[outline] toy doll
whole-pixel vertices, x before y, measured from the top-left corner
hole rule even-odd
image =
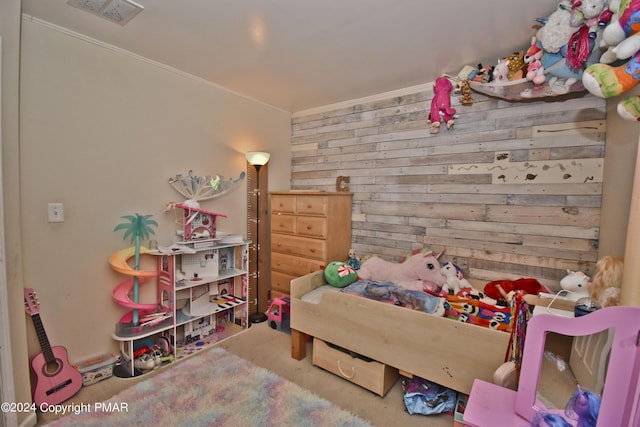
[[[355,270],[359,270],[360,268],[360,260],[357,256],[355,250],[351,248],[348,253],[348,259],[347,264]]]
[[[568,418],[576,421],[575,427],[595,427],[597,422],[601,400],[599,396],[578,386],[576,391],[568,402],[563,414]],[[568,422],[566,418],[558,414],[543,412],[538,412],[531,425],[535,427],[549,426],[552,427],[571,427],[575,424]]]
[[[594,275],[589,287],[589,295],[594,302],[600,307],[614,306],[619,304],[620,294],[624,264],[622,256],[605,256],[597,262]]]

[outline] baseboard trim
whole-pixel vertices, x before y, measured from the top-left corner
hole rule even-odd
[[[37,423],[37,413],[35,412],[30,412],[27,417],[24,421],[18,425],[21,427],[34,427]]]

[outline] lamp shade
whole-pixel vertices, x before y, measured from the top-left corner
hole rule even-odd
[[[270,153],[264,152],[247,152],[246,154],[246,158],[248,162],[252,165],[256,166],[260,166],[265,165],[268,161],[270,157]]]

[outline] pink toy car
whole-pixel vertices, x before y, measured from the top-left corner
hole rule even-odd
[[[290,296],[282,296],[274,299],[267,311],[268,321],[269,326],[274,329],[286,332],[290,332]]]

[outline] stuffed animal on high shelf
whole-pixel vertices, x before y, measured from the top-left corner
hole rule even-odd
[[[468,79],[465,79],[460,82],[459,89],[461,95],[460,102],[463,105],[471,105],[475,102],[474,101]]]
[[[507,81],[518,80],[524,78],[526,74],[528,65],[525,61],[524,52],[516,52],[511,55],[498,59],[498,62],[495,66],[492,73],[492,82],[497,83],[506,83]]]
[[[546,80],[546,77],[544,73],[544,68],[541,61],[544,51],[543,53],[542,47],[538,44],[535,35],[531,41],[531,45],[525,54],[524,61],[527,65],[527,70],[526,79],[532,81],[535,89],[543,85]]]
[[[640,77],[640,0],[616,0],[610,2],[610,8],[618,19],[611,20],[604,30],[602,36],[603,42],[609,49],[601,57],[599,63],[591,65],[586,69],[582,77],[582,83],[587,90],[594,95],[604,98],[609,98],[621,95],[637,85]],[[619,102],[617,108],[618,113],[623,119],[640,121],[640,96],[631,96]],[[615,61],[625,61],[619,65],[609,65]]]
[[[537,20],[545,25],[536,32],[536,38],[543,50],[541,61],[548,78],[549,85],[553,93],[560,94],[568,93],[573,85],[581,80],[586,67],[598,62],[602,52],[599,41],[601,24],[611,18],[606,0],[587,0],[571,2],[564,0],[558,4],[557,9],[548,18]]]
[[[430,129],[430,133],[435,134],[439,132],[441,122],[445,123],[448,129],[452,128],[455,122],[454,117],[456,113],[456,109],[451,107],[451,93],[453,89],[453,85],[447,77],[442,76],[437,78],[434,83],[434,94],[431,103],[431,108],[429,117]]]
[[[445,282],[444,276],[440,273],[441,265],[438,260],[442,254],[434,255],[432,251],[424,253],[418,253],[412,256],[402,263],[394,263],[378,257],[371,257],[362,262],[361,267],[358,271],[358,276],[362,279],[383,282],[391,282],[408,289],[438,293]]]
[[[615,306],[619,304],[624,264],[623,257],[619,256],[606,256],[597,261],[593,278],[589,287],[589,295],[594,302],[600,307]]]

